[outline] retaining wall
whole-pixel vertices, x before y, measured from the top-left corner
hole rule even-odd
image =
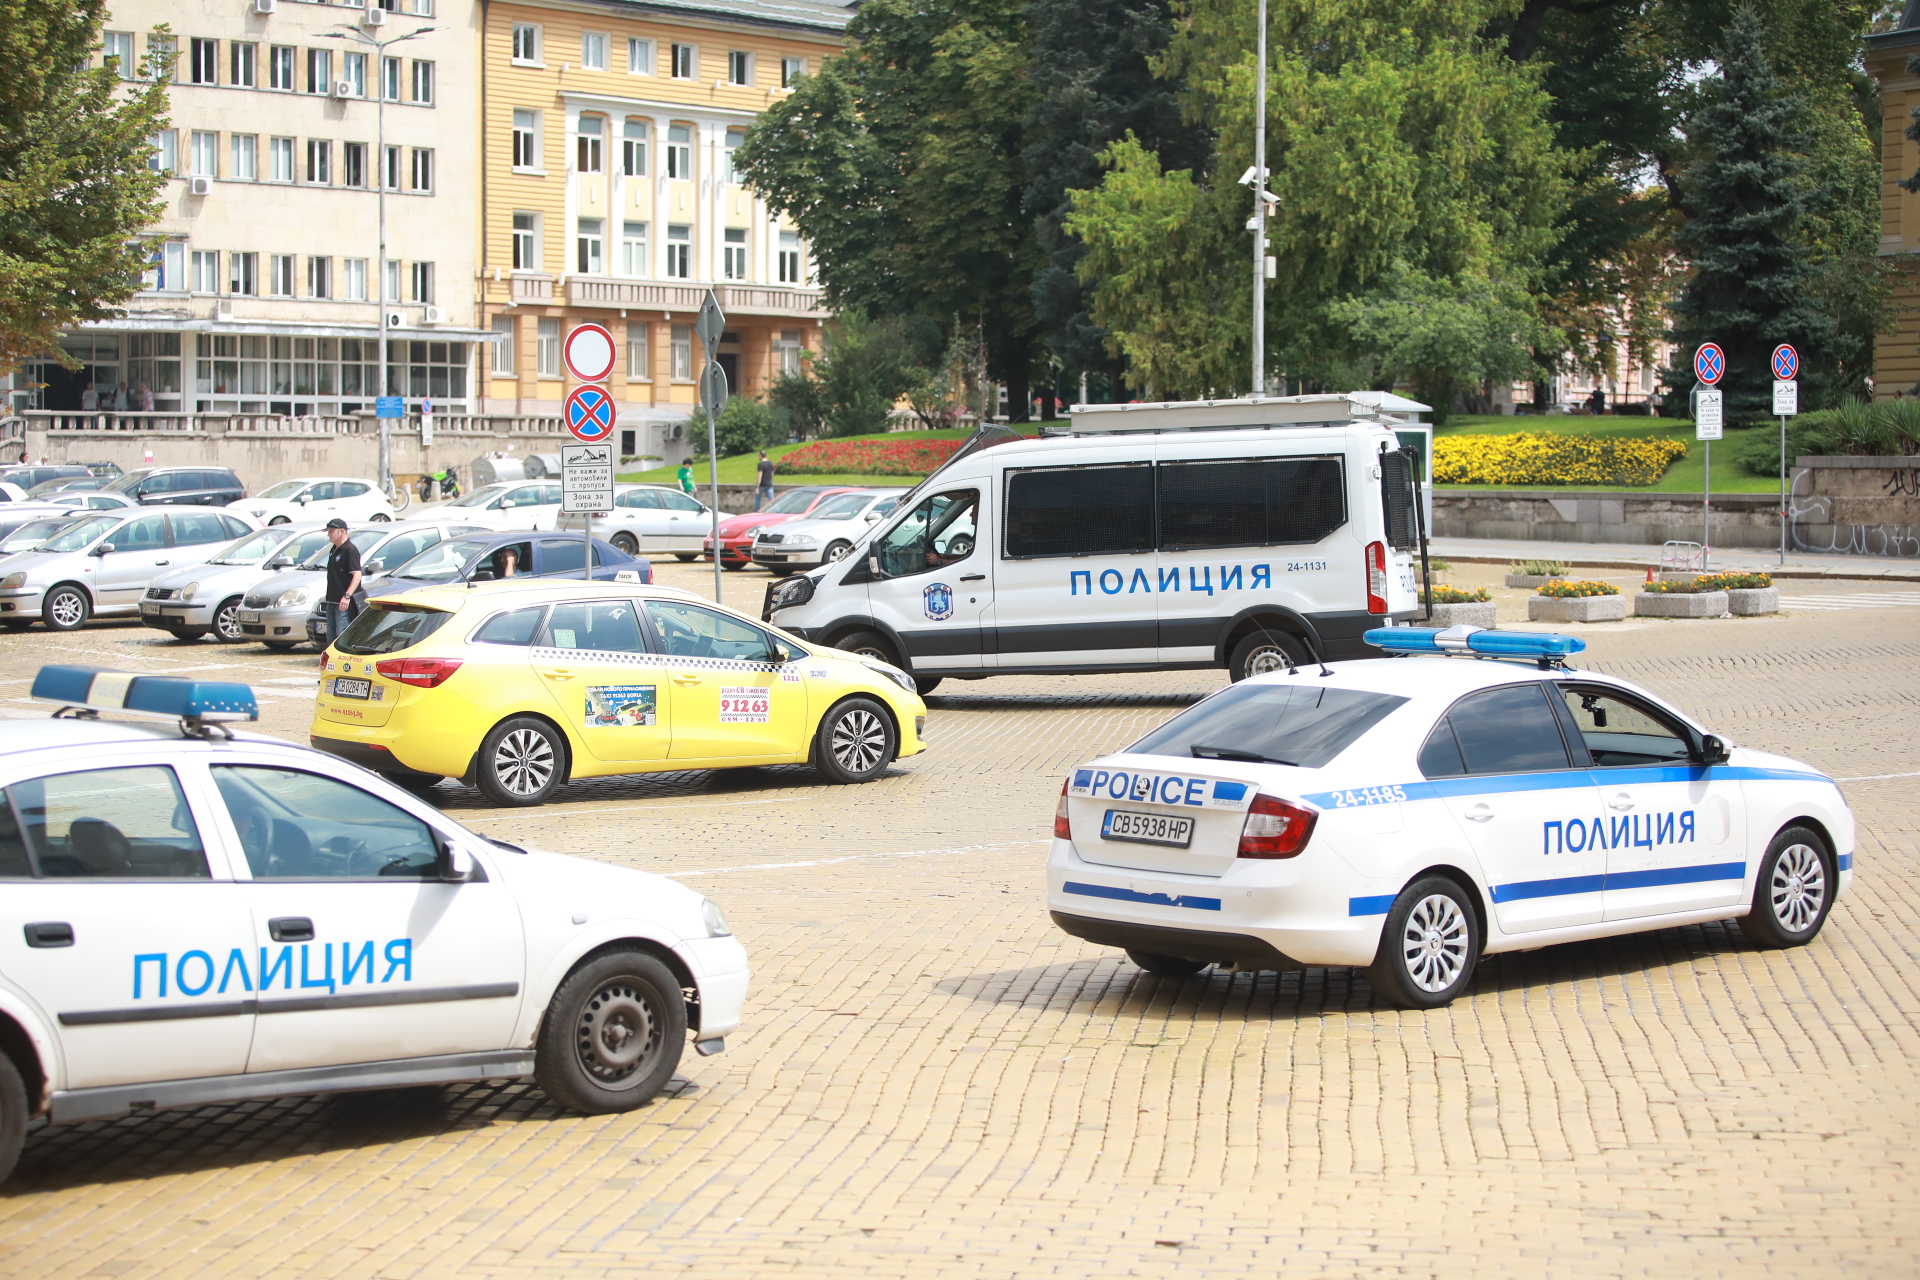
[[[1789,507],[1793,548],[1806,553],[1920,558],[1920,456],[1870,458],[1846,457],[1800,457],[1793,475]]]
[[[1548,542],[1658,545],[1671,540],[1700,542],[1704,531],[1701,494],[1632,494],[1613,491],[1552,491],[1468,490],[1437,488],[1433,490],[1433,536]],[[1778,496],[1744,493],[1712,496],[1710,544],[1716,547],[1774,548],[1779,546]]]

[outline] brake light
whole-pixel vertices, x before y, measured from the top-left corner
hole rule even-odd
[[[462,666],[462,660],[455,658],[410,657],[390,659],[376,663],[374,668],[383,677],[416,687],[432,689],[442,684]]]
[[[1317,820],[1316,811],[1267,795],[1257,794],[1245,820],[1236,856],[1244,858],[1281,859],[1297,856],[1308,843]]]
[[[1057,839],[1072,840],[1068,812],[1067,784],[1064,780],[1054,819],[1053,835]]]
[[[1384,542],[1374,542],[1367,546],[1365,554],[1368,610],[1369,614],[1387,614],[1390,609],[1386,598],[1387,588],[1387,549]]]

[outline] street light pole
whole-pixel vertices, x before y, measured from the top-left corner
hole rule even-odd
[[[1252,395],[1262,395],[1266,388],[1264,352],[1265,340],[1265,284],[1267,207],[1266,130],[1267,12],[1267,0],[1259,0],[1258,8],[1256,101],[1254,171],[1254,211],[1251,225],[1253,235]]]

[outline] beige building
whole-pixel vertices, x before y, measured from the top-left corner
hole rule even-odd
[[[1884,117],[1880,142],[1882,162],[1882,227],[1879,253],[1884,257],[1899,257],[1920,252],[1920,197],[1897,185],[1920,170],[1920,148],[1904,135],[1915,108],[1920,108],[1920,78],[1907,72],[1907,57],[1920,52],[1920,0],[1909,0],[1894,30],[1867,37],[1866,71],[1878,81]],[[1920,394],[1920,277],[1909,271],[1897,277],[1893,293],[1897,317],[1893,331],[1876,337],[1874,399],[1885,400],[1900,395]]]

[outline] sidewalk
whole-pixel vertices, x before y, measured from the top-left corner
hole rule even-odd
[[[1659,565],[1661,548],[1656,545],[1532,542],[1463,538],[1435,538],[1430,543],[1430,556],[1458,562],[1505,564],[1522,560],[1557,560],[1578,568],[1640,569]],[[1783,567],[1778,552],[1736,548],[1710,551],[1708,566],[1711,571],[1765,571],[1778,578],[1845,579],[1876,581],[1920,582],[1920,559],[1808,555],[1789,552]]]

